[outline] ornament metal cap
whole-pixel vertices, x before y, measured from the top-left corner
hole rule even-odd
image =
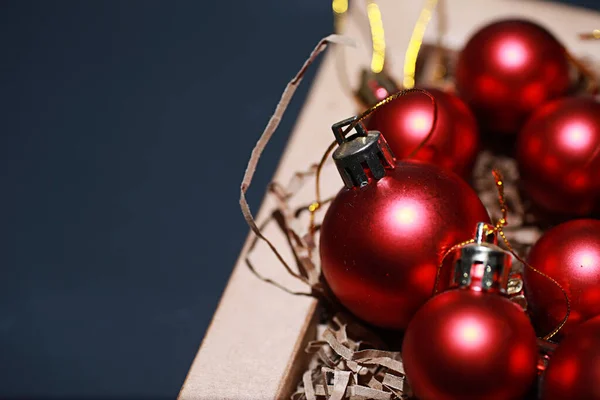
[[[355,94],[359,101],[366,106],[373,106],[390,95],[395,93],[400,90],[395,81],[384,71],[377,73],[375,73],[368,69],[363,69],[361,75],[361,82],[359,87]]]
[[[355,121],[357,117],[355,116],[344,120],[337,123],[332,126],[333,133],[339,146],[333,153],[333,158],[336,164],[338,170],[347,188],[362,187],[368,184],[371,179],[378,180],[384,177],[386,173],[386,169],[390,169],[394,168],[396,159],[383,136],[379,131],[367,131],[361,122],[355,126],[356,133],[345,138],[342,129]]]
[[[475,243],[462,246],[458,252],[455,264],[455,273],[452,281],[451,286],[479,291],[483,291],[498,292],[507,295],[508,279],[512,264],[512,255],[506,251],[497,246],[497,239],[496,235],[485,235],[487,224],[480,222],[477,226],[475,236]]]

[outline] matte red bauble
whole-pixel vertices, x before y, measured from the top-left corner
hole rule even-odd
[[[457,262],[456,276],[459,288],[447,291],[432,298],[416,314],[406,330],[402,350],[404,366],[408,382],[415,396],[421,400],[513,400],[522,399],[534,383],[538,357],[537,341],[533,327],[523,310],[505,296],[510,255],[495,246],[480,243],[466,246],[462,251],[462,259]]]
[[[556,339],[569,334],[575,328],[584,321],[600,314],[600,220],[588,219],[581,219],[567,222],[559,225],[546,232],[531,249],[528,260],[531,265],[553,278],[567,291],[571,304],[571,312],[568,322]],[[563,320],[566,310],[566,302],[562,293],[551,281],[526,268],[524,275],[526,293],[534,324],[540,334],[545,334],[553,330]]]
[[[472,168],[479,146],[479,138],[477,124],[475,118],[470,110],[462,100],[452,94],[436,89],[426,89],[437,101],[437,123],[432,135],[425,146],[415,154],[414,159],[430,162],[466,178],[470,176]],[[392,151],[400,159],[406,159],[420,144],[430,132],[433,120],[431,99],[419,93],[412,93],[398,98],[378,109],[372,114],[367,125],[369,130],[380,131],[385,137]]]
[[[542,382],[541,393],[541,400],[573,400],[577,399],[594,400],[600,400],[600,317],[596,317],[579,326],[571,335],[564,339],[553,354]]]
[[[410,324],[404,339],[403,350],[404,365],[411,388],[420,400],[507,399],[520,399],[531,387],[536,373],[537,353],[535,332],[524,312],[508,299],[498,296],[467,290],[450,290],[431,299],[415,316]]]
[[[517,133],[531,112],[548,100],[565,94],[570,85],[569,66],[563,46],[543,27],[525,20],[502,20],[486,26],[473,35],[459,55],[456,68],[456,86],[461,96],[471,107],[486,130],[504,133]]]
[[[333,200],[322,222],[320,241],[320,252],[323,274],[332,290],[341,303],[357,316],[367,322],[380,327],[403,330],[419,307],[431,296],[438,266],[446,250],[452,246],[470,238],[475,222],[489,220],[487,212],[474,191],[459,177],[436,166],[416,161],[396,162],[380,132],[366,132],[359,126],[359,133],[347,140],[337,134],[339,146],[334,153],[334,159],[346,185]]]
[[[591,97],[572,97],[553,101],[546,104],[533,114],[518,136],[517,156],[523,187],[532,201],[539,206],[548,211],[561,214],[580,215],[588,215],[600,201],[600,103]]]

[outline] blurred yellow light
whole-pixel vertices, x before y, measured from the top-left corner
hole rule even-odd
[[[600,29],[596,29],[594,30],[593,30],[592,34],[594,38],[599,39],[600,39]]]
[[[380,73],[383,69],[385,61],[385,52],[386,48],[385,37],[382,19],[381,12],[377,4],[371,1],[367,6],[367,13],[371,29],[373,52],[372,50],[371,69],[373,73]]]
[[[415,84],[415,74],[417,57],[421,47],[425,31],[432,15],[432,10],[437,6],[437,0],[428,0],[425,6],[422,10],[414,29],[406,52],[404,66],[404,73],[403,86],[407,89],[413,88]]]
[[[332,5],[333,11],[338,14],[342,14],[346,12],[348,8],[348,0],[333,0]]]

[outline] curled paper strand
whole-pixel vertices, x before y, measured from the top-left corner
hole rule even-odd
[[[250,186],[260,158],[266,146],[279,125],[283,115],[289,104],[306,71],[320,53],[323,52],[329,43],[334,43],[353,46],[354,42],[348,38],[338,35],[330,35],[319,42],[301,68],[292,80],[288,83],[274,112],[261,136],[254,147],[243,178],[240,189],[240,206],[244,217],[249,226],[256,236],[265,241],[290,275],[308,285],[308,279],[295,272],[289,265],[273,244],[262,233],[253,216],[246,198],[246,193]]]
[[[349,381],[350,377],[350,372],[346,371],[342,371],[336,370],[334,372],[334,376],[333,383],[334,381],[333,389],[331,395],[329,399],[332,400],[341,400],[344,398]]]
[[[303,375],[303,382],[305,390],[304,393],[306,397],[307,400],[316,400],[316,395],[314,390],[314,386],[312,376],[312,371],[308,370]]]
[[[395,389],[402,391],[404,390],[405,380],[402,378],[388,373],[384,375],[383,385],[384,385],[389,387]]]
[[[343,399],[355,399],[384,400],[388,400],[392,399],[392,393],[387,393],[381,390],[377,390],[366,386],[355,385],[347,388],[344,394]],[[328,390],[330,393],[333,389],[333,385],[324,386],[319,384],[316,389],[316,394],[320,396],[327,396]]]

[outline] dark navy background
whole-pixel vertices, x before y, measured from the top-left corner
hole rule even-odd
[[[269,118],[287,81],[293,76],[318,39],[332,31],[329,0],[197,1],[130,0],[126,1],[38,1],[16,0],[0,2],[0,397],[98,397],[175,398],[194,357],[247,232],[237,204],[239,183],[252,147]],[[250,200],[256,210],[316,70],[312,68],[261,164]]]

